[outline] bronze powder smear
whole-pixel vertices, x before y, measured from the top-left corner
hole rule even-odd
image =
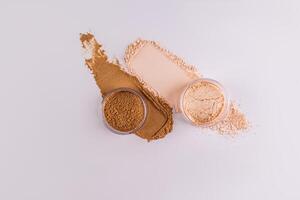
[[[161,98],[155,95],[144,86],[137,78],[122,70],[118,62],[114,63],[110,62],[108,58],[101,46],[96,40],[92,34],[88,33],[85,34],[81,34],[80,39],[82,43],[84,49],[90,51],[91,58],[85,60],[86,65],[87,65],[94,75],[97,84],[103,96],[107,93],[115,89],[124,87],[139,91],[141,93],[145,96],[145,99],[148,107],[148,111],[146,120],[143,127],[135,134],[149,141],[165,137],[172,129],[173,125],[172,108]]]

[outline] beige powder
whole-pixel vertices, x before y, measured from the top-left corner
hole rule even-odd
[[[236,104],[232,102],[230,105],[229,111],[228,114],[225,119],[224,119],[218,123],[210,127],[212,129],[217,131],[222,134],[226,134],[235,135],[240,132],[243,131],[247,130],[249,127],[249,123],[244,114],[241,112]]]
[[[197,125],[205,125],[214,122],[225,110],[225,98],[221,90],[215,85],[211,83],[204,81],[197,81],[197,82],[188,87],[185,92],[182,100],[183,112],[187,118]]]
[[[199,75],[193,66],[188,65],[182,60],[173,54],[166,50],[162,48],[154,42],[145,40],[139,40],[134,43],[128,47],[125,56],[125,61],[127,65],[130,72],[136,75],[141,78],[140,80],[153,91],[158,95],[166,99],[171,106],[176,109],[174,110],[179,112],[178,100],[184,88],[192,81],[197,79]]]
[[[124,59],[130,72],[134,73],[140,81],[144,83],[149,90],[166,99],[177,112],[179,111],[179,100],[182,92],[187,85],[197,79],[201,78],[201,76],[197,71],[195,67],[186,63],[179,57],[167,50],[163,48],[157,43],[153,41],[143,40],[140,39],[129,45],[125,53]],[[208,127],[222,134],[236,134],[248,128],[249,124],[245,116],[234,103],[231,103],[229,107],[229,112],[222,121]],[[204,121],[205,116],[202,116]]]

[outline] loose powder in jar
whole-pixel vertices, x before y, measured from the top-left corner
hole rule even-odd
[[[108,125],[113,129],[119,132],[131,132],[141,127],[141,126],[144,121],[146,113],[145,112],[145,106],[140,96],[132,92],[126,91],[117,91],[119,92],[114,92],[106,97],[104,101],[103,109],[105,118]]]
[[[201,126],[204,125],[204,126],[215,122],[223,116],[226,109],[226,98],[222,90],[218,85],[219,84],[212,82],[214,81],[206,80],[202,79],[195,82],[188,86],[183,94],[181,102],[183,113],[188,120],[190,120],[193,124]]]

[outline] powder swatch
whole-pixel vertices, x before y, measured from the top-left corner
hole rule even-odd
[[[129,71],[133,74],[137,75],[143,83],[147,86],[149,90],[154,91],[157,95],[161,96],[166,99],[171,106],[178,112],[179,108],[178,100],[183,90],[191,81],[196,80],[199,76],[196,70],[193,66],[187,64],[182,60],[175,55],[166,50],[162,48],[156,43],[152,41],[142,40],[137,40],[127,48],[125,55],[125,61],[128,67]],[[138,76],[142,74],[142,77]]]
[[[114,63],[109,61],[107,56],[101,46],[96,40],[92,34],[88,33],[86,34],[81,34],[80,40],[81,40],[84,49],[88,50],[91,57],[85,60],[86,65],[87,65],[94,75],[97,84],[102,94],[103,95],[115,89],[123,87],[129,88],[138,91],[144,95],[148,108],[148,112],[146,120],[143,126],[140,130],[136,132],[136,135],[148,140],[148,141],[165,137],[165,135],[171,131],[173,126],[172,108],[161,98],[155,95],[150,91],[135,77],[122,70],[118,62]]]
[[[174,54],[163,48],[157,43],[153,41],[143,40],[139,39],[128,46],[124,56],[124,60],[130,72],[134,74],[143,82],[144,82],[148,89],[155,92],[159,96],[164,98],[174,107],[176,111],[179,111],[178,101],[179,101],[181,92],[183,91],[186,86],[194,80],[201,78],[201,76],[194,67],[185,63],[184,61]],[[248,128],[249,124],[245,116],[232,101],[229,108],[229,112],[225,119],[209,127],[210,128],[222,134],[229,134],[231,135],[236,134]]]

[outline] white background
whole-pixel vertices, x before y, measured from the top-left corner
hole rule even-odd
[[[135,200],[180,200],[184,199],[223,200],[296,200],[300,199],[300,138],[299,113],[300,21],[300,1],[255,0],[149,1],[48,1],[6,2],[0,0],[0,194],[0,200],[110,200],[114,199]],[[149,143],[135,136],[120,136],[113,134],[105,128],[99,111],[101,99],[98,89],[88,69],[84,65],[78,33],[92,31],[112,57],[122,58],[126,45],[139,37],[158,41],[164,46],[183,58],[189,63],[196,65],[203,74],[224,84],[252,122],[252,128],[249,132],[233,138],[224,136],[194,127],[183,121],[180,115],[175,116],[174,131],[164,139]]]

